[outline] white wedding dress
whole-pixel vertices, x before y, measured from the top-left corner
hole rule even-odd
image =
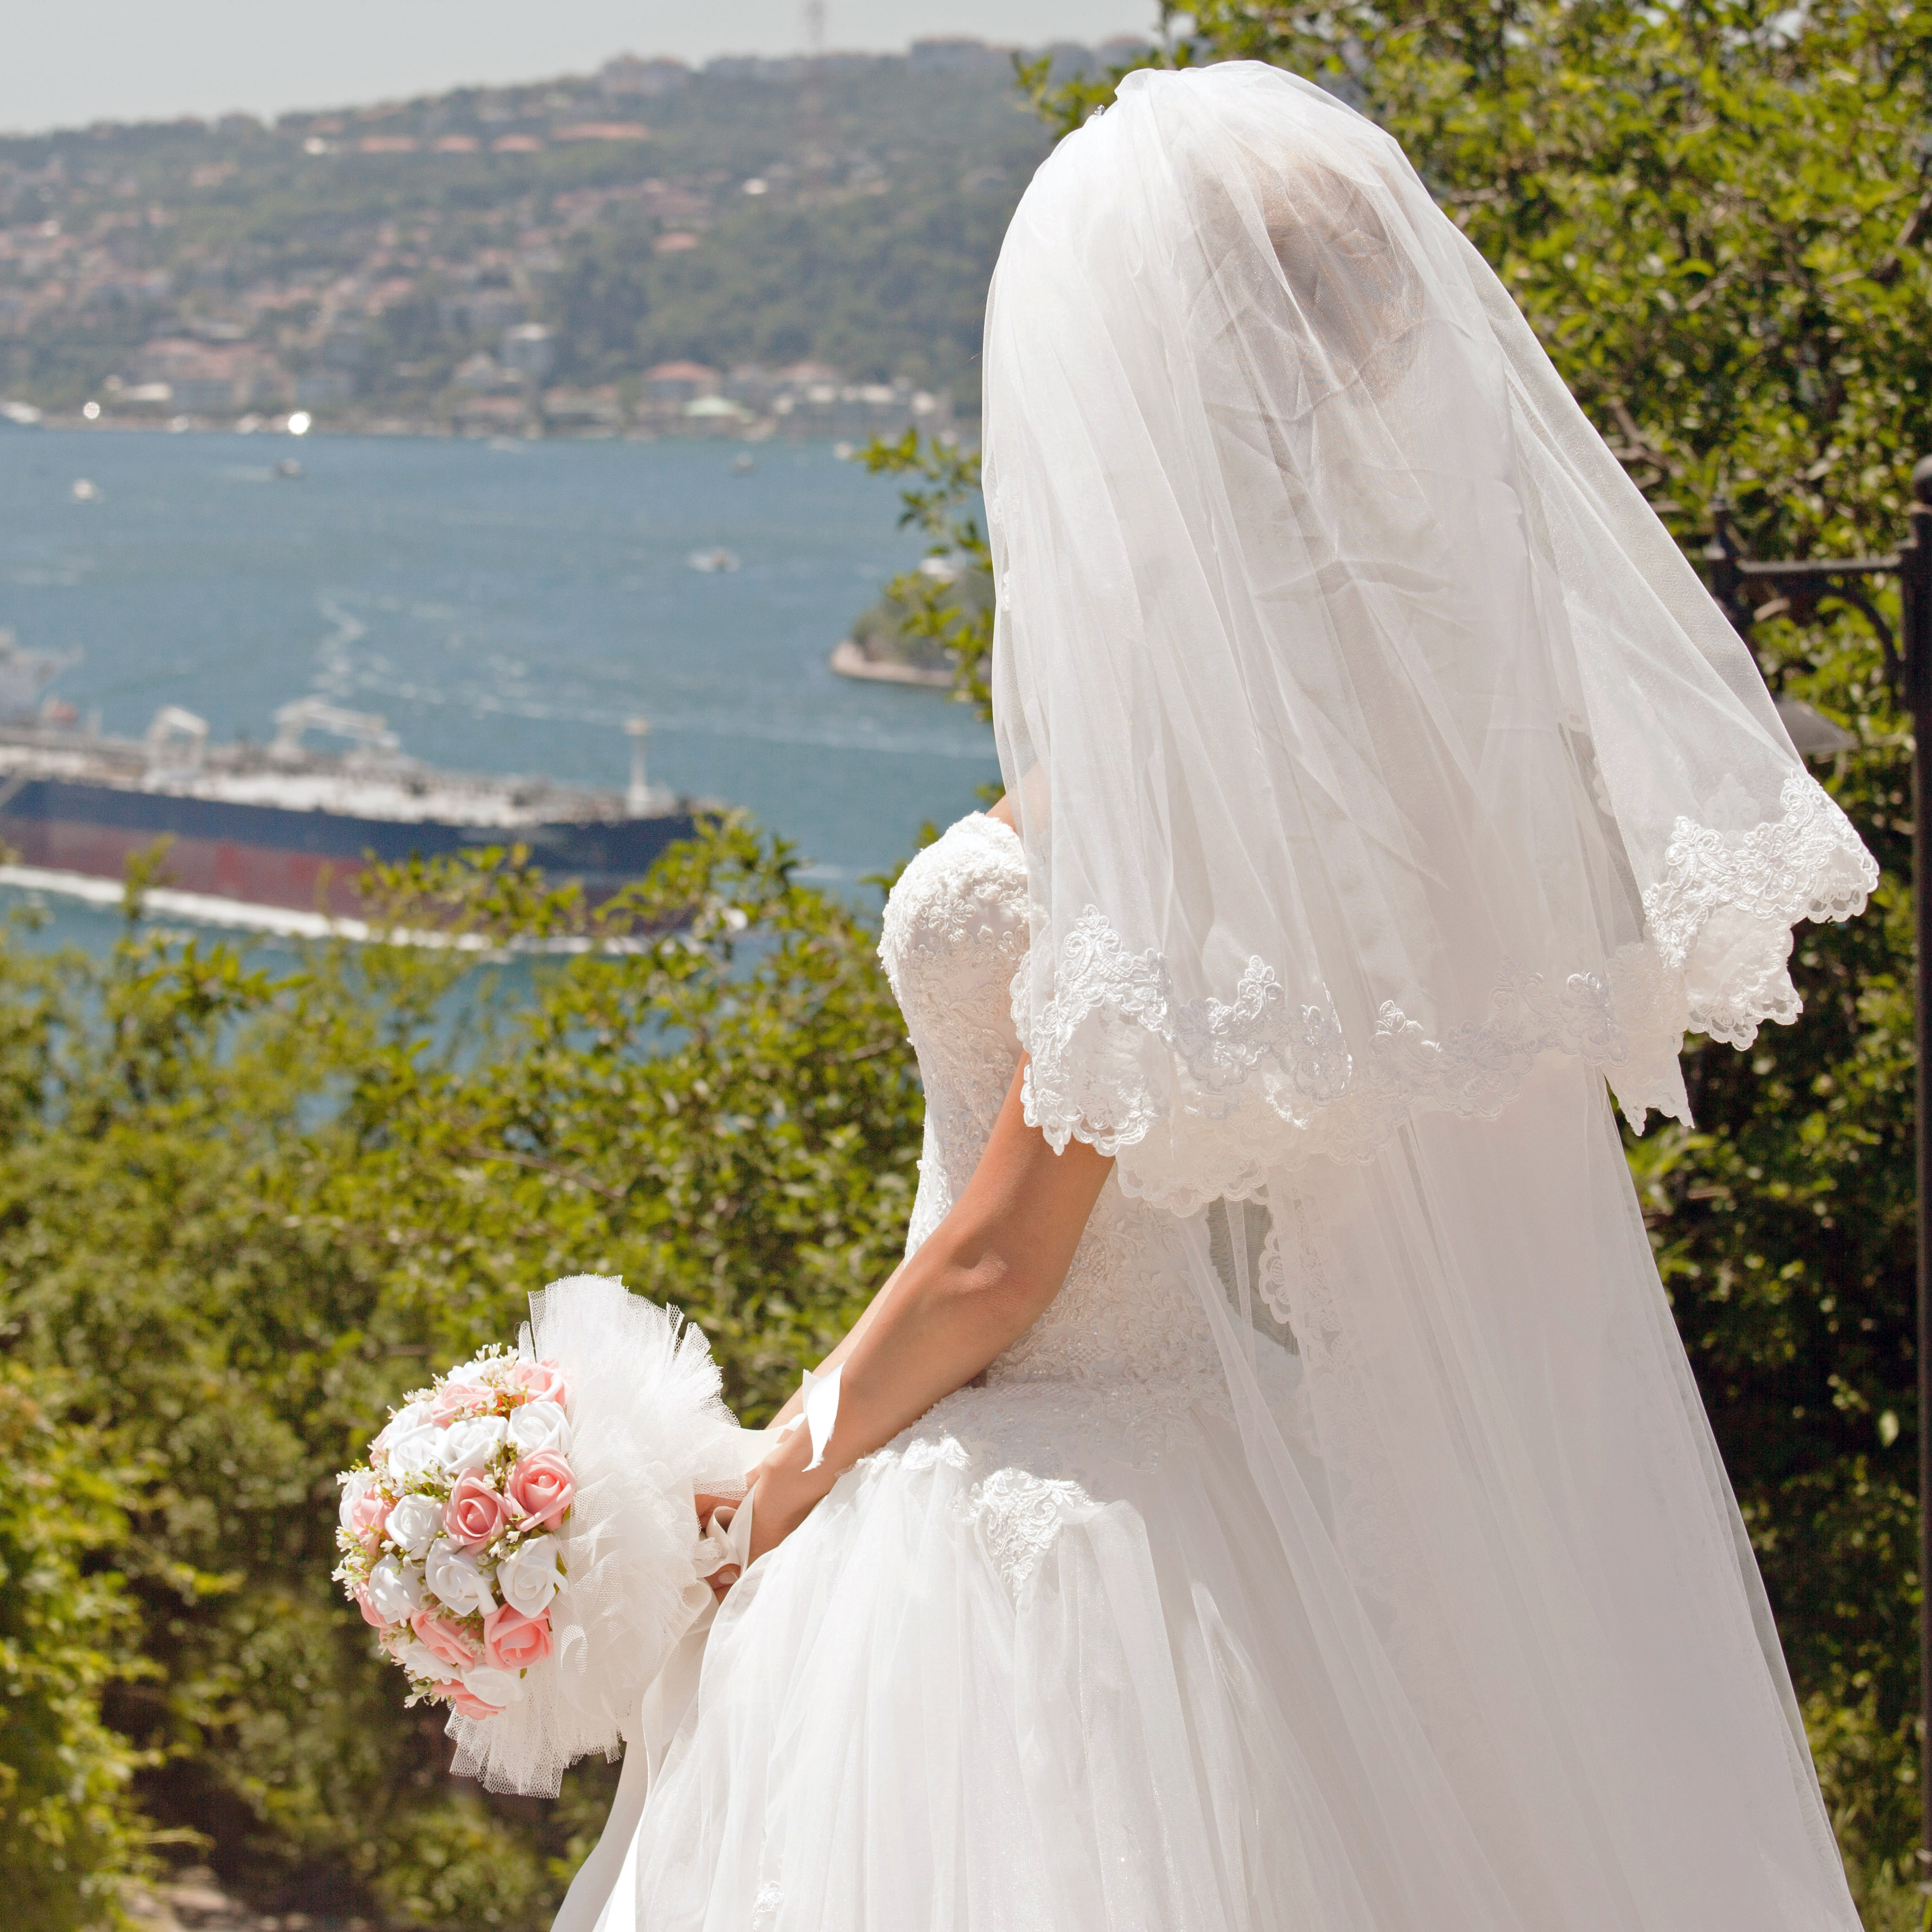
[[[734,1590],[711,1630],[699,1696],[644,1811],[634,1868],[639,1926],[765,1932],[1003,1932],[1008,1928],[1329,1927],[1368,1922],[1326,1907],[1349,1879],[1324,1860],[1321,1798],[1298,1753],[1282,1688],[1302,1670],[1278,1612],[1293,1588],[1251,1533],[1256,1510],[1214,1344],[1192,1292],[1169,1257],[1165,1216],[1108,1184],[1057,1300],[989,1371],[848,1474],[801,1528]],[[1019,1060],[1008,989],[1026,940],[1025,875],[1017,838],[997,820],[964,819],[908,866],[887,906],[881,952],[908,1022],[926,1090],[928,1126],[909,1250],[935,1227],[976,1164]]]

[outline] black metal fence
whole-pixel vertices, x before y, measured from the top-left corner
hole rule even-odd
[[[1724,500],[1714,505],[1713,534],[1704,554],[1712,593],[1748,645],[1757,622],[1776,615],[1806,622],[1829,604],[1856,610],[1879,638],[1893,696],[1912,721],[1913,802],[1917,1257],[1916,1332],[1918,1394],[1922,1844],[1921,1880],[1932,1879],[1932,1592],[1924,1584],[1932,1576],[1932,1056],[1928,1056],[1928,974],[1932,974],[1932,876],[1928,871],[1932,842],[1932,457],[1914,466],[1909,531],[1894,554],[1869,558],[1761,560],[1743,554]],[[1809,707],[1778,696],[1778,706],[1798,752],[1808,756],[1830,754],[1856,741]],[[1900,594],[1897,632],[1868,593],[1872,578],[1895,578]]]

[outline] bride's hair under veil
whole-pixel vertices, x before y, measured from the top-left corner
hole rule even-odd
[[[1315,88],[1267,68],[1130,76],[1116,106],[1061,144],[1021,202],[997,269],[987,322],[985,470],[996,578],[995,728],[1026,854],[1031,944],[1012,986],[1033,1123],[1116,1154],[1121,1186],[1160,1205],[1216,1334],[1254,1500],[1255,1561],[1273,1568],[1300,1701],[1295,1742],[1357,1887],[1334,1922],[1364,1932],[1770,1932],[1856,1926],[1760,1582],[1653,1263],[1604,1082],[1640,1124],[1648,1107],[1688,1117],[1676,1056],[1687,1026],[1741,1046],[1798,1009],[1785,965],[1794,920],[1856,913],[1876,872],[1844,817],[1799,764],[1745,650],[1568,394],[1507,295],[1382,133]]]
[[[1234,184],[1215,184],[1232,198],[1251,196],[1273,254],[1293,333],[1303,342],[1322,346],[1322,377],[1336,387],[1360,382],[1371,394],[1385,395],[1405,372],[1415,351],[1414,331],[1425,313],[1424,286],[1406,255],[1395,244],[1371,194],[1342,166],[1319,154],[1276,150],[1254,158],[1249,172]]]

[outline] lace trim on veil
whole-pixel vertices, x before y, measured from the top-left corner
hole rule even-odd
[[[1434,1111],[1492,1118],[1507,1105],[1540,1055],[1557,1052],[1602,1069],[1639,1132],[1651,1108],[1688,1124],[1690,1112],[1677,1058],[1687,1029],[1744,1048],[1766,1020],[1789,1024],[1801,1009],[1786,965],[1797,920],[1846,920],[1862,910],[1878,871],[1837,803],[1808,776],[1793,772],[1782,789],[1780,819],[1730,833],[1678,818],[1667,848],[1664,878],[1645,892],[1646,938],[1618,949],[1599,970],[1515,976],[1496,988],[1485,1018],[1432,1036],[1393,1002],[1382,1006],[1371,1039],[1352,1050],[1325,988],[1318,1004],[1293,1001],[1273,968],[1252,956],[1229,999],[1177,1000],[1168,964],[1156,950],[1132,952],[1098,908],[1088,905],[1058,946],[1054,996],[1036,1016],[1026,1011],[1024,975],[1014,980],[1014,1021],[1031,1058],[1022,1088],[1026,1118],[1058,1150],[1075,1138],[1120,1160],[1122,1188],[1186,1215],[1218,1196],[1250,1198],[1264,1191],[1265,1172],[1314,1159],[1367,1160],[1412,1113]]]
[[[1686,971],[1689,1028],[1741,1048],[1749,1046],[1763,1021],[1790,1024],[1802,1008],[1786,969],[1792,927],[1800,920],[1844,921],[1861,913],[1879,872],[1842,810],[1820,785],[1801,772],[1792,772],[1783,787],[1780,818],[1743,833],[1726,833],[1678,818],[1666,852],[1664,878],[1642,892],[1647,937],[1667,968]],[[1731,941],[1711,971],[1700,974],[1697,959],[1713,922],[1720,923]]]

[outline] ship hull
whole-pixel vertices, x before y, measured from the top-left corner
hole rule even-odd
[[[693,835],[693,818],[681,812],[634,818],[498,827],[372,819],[321,810],[301,811],[46,778],[33,778],[0,791],[0,838],[25,866],[118,880],[131,856],[148,852],[165,839],[164,882],[179,890],[256,904],[356,917],[366,911],[358,880],[366,864],[428,859],[494,846],[525,845],[552,882],[578,881],[594,902],[642,876],[669,844]]]

